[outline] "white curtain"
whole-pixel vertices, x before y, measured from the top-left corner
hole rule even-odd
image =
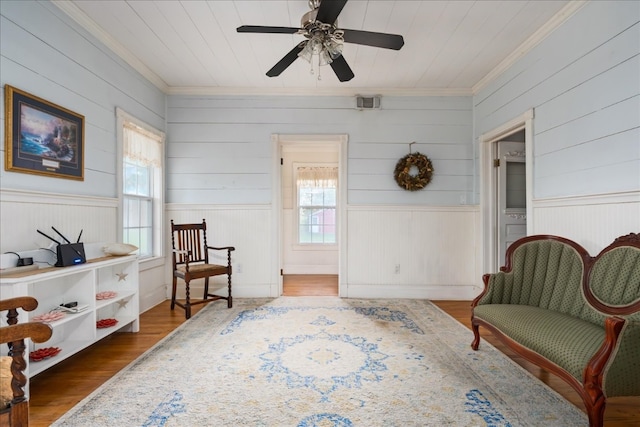
[[[162,163],[161,154],[161,137],[150,132],[130,122],[125,122],[123,128],[123,153],[124,157],[143,166],[148,166],[161,167]]]
[[[299,186],[304,187],[336,188],[338,180],[338,167],[297,167],[297,181]]]

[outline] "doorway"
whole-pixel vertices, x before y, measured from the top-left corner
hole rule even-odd
[[[480,194],[482,233],[482,267],[484,272],[495,272],[504,265],[506,248],[514,241],[533,232],[532,186],[532,163],[533,109],[524,114],[487,133],[480,136]]]
[[[346,179],[346,135],[273,135],[274,149],[277,161],[274,186],[274,218],[277,222],[277,236],[278,248],[276,260],[279,274],[277,279],[279,295],[300,296],[329,295],[340,295],[340,285],[345,264],[343,248],[346,240],[346,196],[344,186]]]
[[[504,265],[506,250],[513,242],[522,237],[526,237],[526,161],[524,135],[524,129],[514,134],[508,136],[504,139],[496,142],[497,155],[494,162],[496,189],[496,215],[497,249],[496,258],[500,265]]]

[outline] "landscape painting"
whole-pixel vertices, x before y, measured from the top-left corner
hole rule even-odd
[[[5,116],[7,127],[5,146],[6,152],[5,170],[37,174],[70,179],[83,180],[84,134],[84,117],[67,109],[10,86],[5,85]]]

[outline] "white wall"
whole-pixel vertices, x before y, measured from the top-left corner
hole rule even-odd
[[[533,108],[533,214],[534,234],[558,234],[575,240],[596,253],[622,233],[640,232],[640,2],[595,2],[588,3],[531,51],[474,97],[474,132],[476,137],[497,127]]]
[[[36,233],[36,229],[47,230],[54,226],[64,233],[75,237],[82,228],[84,243],[118,241],[116,223],[118,206],[116,180],[117,161],[116,154],[116,106],[161,130],[165,129],[165,95],[49,2],[3,0],[0,4],[0,82],[4,92],[4,85],[8,84],[71,110],[85,117],[85,181],[75,181],[0,170],[1,191],[0,196],[0,251],[22,251],[48,246],[50,241]],[[141,272],[141,309],[146,309],[162,300],[166,294],[164,279],[159,282],[155,276],[155,268]],[[4,103],[2,101],[0,139],[4,141],[5,122]],[[3,143],[0,149],[3,163],[5,154]],[[159,268],[164,277],[164,265]]]
[[[481,281],[476,265],[478,240],[476,227],[477,209],[466,204],[472,193],[474,175],[471,97],[383,97],[381,110],[361,111],[355,109],[355,99],[350,97],[170,96],[168,102],[168,124],[167,195],[172,217],[216,218],[222,216],[226,243],[237,247],[233,262],[244,266],[244,273],[234,274],[235,289],[243,296],[256,289],[277,291],[277,272],[282,267],[263,262],[277,247],[270,231],[274,222],[271,215],[252,215],[244,222],[234,219],[249,206],[269,208],[273,202],[271,168],[273,162],[271,134],[348,134],[347,182],[340,185],[347,190],[348,201],[346,267],[340,278],[343,294],[351,297],[404,296],[431,298],[470,298]],[[423,191],[409,192],[401,189],[392,178],[397,160],[409,153],[409,143],[414,142],[412,152],[420,151],[431,158],[435,169],[433,180]],[[411,256],[401,261],[401,273],[394,274],[399,254]],[[247,227],[257,234],[255,239],[247,238]],[[202,211],[194,217],[193,208]],[[465,266],[451,267],[461,261]]]

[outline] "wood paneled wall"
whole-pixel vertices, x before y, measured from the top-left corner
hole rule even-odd
[[[0,180],[4,188],[112,198],[117,196],[117,183],[116,106],[162,131],[165,127],[165,94],[141,76],[120,58],[103,46],[92,36],[82,29],[57,7],[49,2],[34,2],[2,1],[0,7],[0,25],[2,44],[2,59],[0,81],[3,90],[6,83],[85,116],[85,160],[84,181],[58,179],[0,170]],[[0,113],[0,140],[4,141],[4,101]],[[4,143],[0,149],[4,158]]]
[[[478,135],[488,132],[531,108],[535,110],[533,145],[533,199],[559,198],[636,191],[640,189],[640,11],[639,2],[587,2],[581,9],[474,97],[474,126]],[[634,223],[636,232],[640,226],[640,219]],[[584,226],[580,232],[588,232]]]
[[[167,199],[169,203],[254,204],[271,203],[272,134],[349,134],[347,191],[349,204],[452,205],[466,204],[470,200],[473,187],[474,166],[473,162],[471,97],[383,97],[381,110],[358,111],[355,107],[355,97],[313,97],[175,96],[168,99]],[[409,152],[409,143],[414,142],[413,151],[419,151],[431,158],[435,171],[432,183],[422,192],[407,192],[400,188],[393,179],[393,171],[398,160]]]

